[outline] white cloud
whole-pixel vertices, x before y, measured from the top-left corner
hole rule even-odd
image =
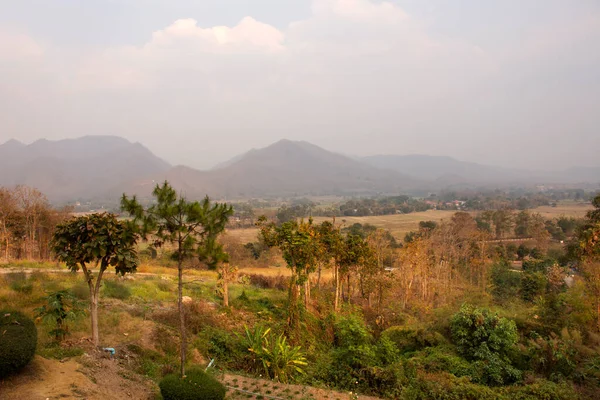
[[[26,34],[20,33],[7,32],[0,30],[0,58],[11,60],[18,60],[29,59],[29,60],[41,57],[44,53],[43,47],[32,38]]]
[[[515,76],[529,65],[533,52],[518,50],[504,57],[460,39],[433,33],[429,26],[392,3],[363,0],[314,0],[311,16],[280,29],[247,16],[232,26],[201,26],[195,19],[180,19],[148,35],[145,44],[84,49],[75,54],[58,53],[56,47],[42,46],[29,36],[0,34],[0,58],[12,57],[0,67],[0,71],[17,64],[9,78],[0,77],[0,93],[0,116],[14,135],[48,136],[45,127],[59,137],[87,134],[118,134],[147,144],[170,160],[205,167],[233,153],[267,144],[282,137],[310,140],[348,153],[411,152],[452,153],[492,154],[495,148],[488,143],[506,130],[515,137],[501,144],[511,151],[519,148],[519,138],[532,124],[526,113],[545,125],[558,132],[562,124],[538,105],[528,105],[519,81],[507,89],[507,70]],[[559,30],[544,31],[522,44],[522,49],[544,49],[541,53],[554,55],[554,48],[546,43],[566,43],[565,49],[587,37],[598,20],[590,19],[578,29],[572,20]],[[546,97],[554,109],[560,109],[560,97],[549,91]],[[546,84],[528,90],[547,89]]]

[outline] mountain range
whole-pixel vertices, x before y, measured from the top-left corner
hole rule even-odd
[[[221,199],[257,198],[332,195],[360,195],[422,193],[427,191],[470,186],[489,187],[502,185],[587,182],[596,185],[600,180],[600,168],[573,168],[569,170],[553,172],[536,172],[502,168],[460,161],[449,157],[418,155],[383,155],[355,158],[332,152],[307,142],[282,140],[262,149],[254,149],[218,165],[211,170],[202,171],[184,166],[173,166],[155,155],[140,143],[132,143],[122,138],[111,136],[87,136],[82,138],[51,141],[42,139],[28,145],[12,140],[0,145],[0,186],[23,184],[38,188],[53,202],[65,202],[84,199],[117,199],[123,192],[148,197],[156,182],[167,180],[176,188],[191,198],[198,198],[206,195]]]

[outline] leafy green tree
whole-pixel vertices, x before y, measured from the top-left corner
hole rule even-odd
[[[585,221],[578,227],[575,238],[568,245],[568,251],[571,257],[577,261],[584,277],[589,292],[595,299],[597,310],[597,325],[600,330],[600,193],[592,201],[594,209],[588,212]]]
[[[183,286],[184,260],[192,258],[197,258],[213,269],[220,263],[227,260],[227,256],[222,247],[217,241],[218,236],[223,232],[230,216],[233,212],[232,207],[224,203],[212,203],[207,196],[201,202],[195,201],[188,201],[184,196],[179,196],[166,180],[162,185],[156,185],[153,194],[156,202],[145,210],[134,195],[131,199],[124,194],[121,200],[121,208],[133,217],[132,223],[141,234],[143,239],[148,241],[151,236],[155,247],[160,247],[166,243],[174,245],[173,258],[177,261],[178,273],[178,306],[180,327],[180,375],[185,376],[186,348],[186,336],[185,313],[183,301]]]
[[[51,248],[59,261],[66,263],[67,267],[73,271],[77,271],[81,268],[90,293],[90,311],[92,330],[92,340],[95,346],[99,346],[98,319],[98,302],[103,274],[110,267],[114,267],[117,274],[122,275],[135,272],[138,262],[136,247],[138,236],[128,223],[118,220],[115,215],[106,213],[97,213],[70,219],[56,227],[51,244]],[[97,276],[93,276],[92,265],[98,268]]]
[[[290,281],[288,296],[288,325],[289,333],[296,333],[299,323],[299,312],[298,301],[300,292],[300,288],[308,280],[310,272],[314,272],[316,264],[318,251],[318,245],[315,228],[310,218],[307,222],[294,220],[286,222],[278,226],[273,223],[268,223],[264,216],[259,218],[260,233],[265,243],[269,246],[274,247],[278,247],[282,252],[283,257],[292,274]]]
[[[505,318],[501,318],[487,309],[481,309],[466,304],[461,307],[460,311],[453,316],[451,322],[451,330],[452,338],[460,354],[470,361],[475,362],[474,371],[477,371],[476,381],[493,385],[500,385],[510,383],[520,379],[521,372],[512,366],[509,355],[517,343],[518,335],[516,324],[512,321]]]

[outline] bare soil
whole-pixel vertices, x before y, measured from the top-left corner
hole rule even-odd
[[[61,399],[118,400],[122,399],[145,400],[154,399],[157,389],[153,382],[145,379],[127,369],[122,360],[108,359],[103,354],[91,352],[75,359],[63,360],[46,359],[38,356],[19,374],[0,381],[0,398],[4,400],[46,400]]]

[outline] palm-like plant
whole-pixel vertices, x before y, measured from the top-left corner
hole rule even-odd
[[[68,322],[74,320],[79,316],[85,314],[85,310],[81,307],[81,303],[72,295],[68,291],[64,290],[51,293],[46,297],[47,304],[34,310],[38,320],[50,321],[56,324],[55,328],[48,333],[55,337],[56,341],[62,341],[69,333]]]
[[[265,328],[257,325],[252,332],[246,326],[246,338],[249,352],[255,356],[253,363],[256,370],[259,364],[267,377],[281,382],[286,383],[297,373],[304,374],[303,367],[307,365],[306,359],[302,351],[300,346],[292,346],[287,342],[287,338],[282,334],[273,339],[270,328]]]

